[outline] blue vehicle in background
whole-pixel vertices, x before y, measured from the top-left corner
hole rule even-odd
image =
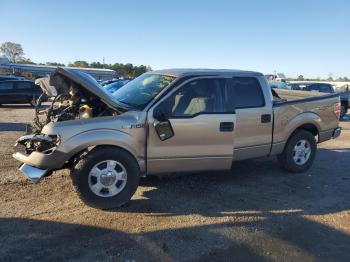
[[[322,82],[296,82],[294,83],[288,83],[286,87],[286,89],[297,90],[326,93],[338,93],[340,97],[341,107],[340,117],[343,118],[347,112],[350,107],[350,91],[348,91],[348,86],[345,91],[337,92],[336,92],[334,88],[331,84]]]
[[[25,78],[25,77],[13,75],[0,75],[0,83],[1,81],[16,80],[29,80]]]
[[[38,98],[42,95],[42,91],[39,86],[35,85],[34,81],[24,80],[20,80],[13,78],[16,80],[0,80],[0,106],[3,104],[28,104],[35,105]]]
[[[117,81],[116,81],[107,85],[103,86],[103,90],[104,89],[110,93],[113,93],[123,86],[131,80],[119,80]]]
[[[116,82],[120,81],[122,79],[117,78],[113,78],[113,79],[101,81],[98,83],[102,86],[105,86],[110,84]]]

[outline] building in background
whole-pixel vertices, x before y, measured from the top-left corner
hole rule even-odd
[[[0,57],[0,74],[7,74],[22,75],[34,79],[41,77],[44,77],[52,73],[58,66],[37,65],[31,64],[16,64],[12,63],[5,57]],[[66,67],[64,68],[69,68],[75,70],[81,71],[89,74],[97,80],[103,81],[108,80],[115,78],[118,78],[118,73],[113,70],[108,69],[90,68]]]

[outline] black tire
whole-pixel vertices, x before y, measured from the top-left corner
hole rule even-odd
[[[304,130],[296,130],[293,134],[288,141],[286,145],[282,154],[278,155],[278,160],[282,167],[288,171],[296,173],[301,173],[307,171],[311,166],[313,164],[316,153],[317,148],[317,144],[314,136],[311,132]],[[308,141],[311,149],[310,155],[307,161],[303,164],[297,164],[293,158],[295,153],[294,150],[295,146],[302,140]]]
[[[121,206],[128,202],[135,192],[139,184],[140,174],[139,166],[137,162],[131,154],[124,150],[113,146],[101,146],[93,149],[80,160],[75,166],[71,172],[72,181],[77,193],[82,201],[89,206],[100,209],[107,209]],[[119,162],[125,167],[127,174],[127,179],[125,187],[117,195],[108,197],[101,197],[94,193],[90,188],[88,178],[89,180],[89,173],[96,164],[105,160],[114,160]]]
[[[340,118],[343,118],[346,114],[348,110],[348,106],[344,103],[341,103],[341,107]]]

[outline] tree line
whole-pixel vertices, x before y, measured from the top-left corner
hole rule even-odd
[[[89,63],[83,60],[79,60],[67,65],[71,67],[92,68],[101,68],[110,69],[115,71],[121,76],[132,79],[148,71],[152,70],[150,66],[141,65],[137,66],[130,63],[125,64],[121,63],[108,64],[97,62],[93,62]],[[4,54],[12,63],[32,64],[54,66],[67,66],[62,63],[53,62],[39,63],[35,63],[28,58],[24,58],[24,52],[21,44],[10,42],[4,42],[0,47],[0,52]],[[334,80],[331,73],[327,79],[316,78],[314,79],[308,78],[304,78],[304,76],[300,75],[296,78],[291,78],[288,80],[307,81],[322,81],[320,80],[329,81],[337,81],[346,82],[350,81],[350,80],[347,76],[335,78]]]
[[[115,71],[121,76],[130,79],[132,79],[148,71],[152,70],[150,66],[140,65],[139,66],[128,63],[125,64],[121,63],[108,64],[97,62],[93,62],[89,63],[83,60],[79,60],[68,64],[67,66],[71,67],[90,68],[110,69]],[[24,52],[21,44],[10,42],[4,42],[0,47],[0,52],[4,54],[12,63],[23,64],[43,65],[52,66],[66,66],[65,64],[56,62],[36,63],[29,58],[24,57]]]
[[[124,64],[122,63],[106,64],[98,62],[95,62],[89,63],[83,60],[79,60],[68,64],[69,67],[73,67],[94,68],[99,68],[110,69],[115,71],[120,75],[126,78],[128,78],[132,79],[148,71],[150,71],[153,69],[149,66],[142,65],[138,66],[128,63]]]
[[[343,77],[339,77],[335,79],[333,78],[331,74],[330,75],[329,77],[325,79],[317,78],[306,78],[302,75],[300,75],[296,78],[289,78],[289,80],[294,81],[327,81],[331,82],[335,81],[340,82],[349,82],[350,80],[349,78],[345,76]]]

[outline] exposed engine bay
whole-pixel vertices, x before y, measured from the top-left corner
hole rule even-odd
[[[34,106],[35,110],[35,117],[30,128],[32,134],[23,136],[17,140],[17,144],[24,145],[26,150],[26,153],[29,154],[34,151],[49,153],[57,145],[59,138],[41,134],[41,131],[45,125],[51,122],[58,122],[72,120],[93,118],[96,117],[117,115],[122,113],[122,109],[113,108],[102,101],[98,95],[94,94],[85,87],[73,80],[61,74],[56,72],[49,77],[37,79],[36,84],[40,86],[43,92]],[[43,105],[43,101],[50,101],[50,105]]]
[[[83,88],[78,84],[67,78],[61,75],[55,75],[55,74],[50,77],[49,82],[50,88],[54,87],[56,90],[56,96],[52,97],[51,105],[46,109],[42,109],[42,102],[40,97],[35,107],[36,115],[33,123],[34,131],[35,133],[40,132],[43,126],[50,122],[57,122],[78,119],[85,118],[89,118],[101,116],[107,116],[117,114],[116,110],[113,110],[100,100],[100,98]],[[46,89],[42,88],[46,94],[48,96],[52,95],[52,88],[49,93]],[[44,86],[43,80],[39,84]]]

